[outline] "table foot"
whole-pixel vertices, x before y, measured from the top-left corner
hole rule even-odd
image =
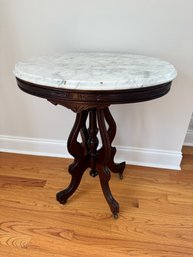
[[[65,198],[66,194],[65,190],[61,191],[56,194],[56,200],[61,204],[65,204],[67,202],[67,198],[66,196]]]
[[[121,181],[123,178],[123,174],[119,174],[119,177]]]
[[[93,178],[94,177],[98,176],[98,172],[97,171],[92,169],[91,171],[90,169],[90,174]]]
[[[111,172],[116,173],[118,173],[121,180],[122,178],[123,180],[123,174],[126,164],[125,162],[117,163],[114,162],[114,157],[116,152],[116,148],[114,147],[110,147],[111,151],[109,152],[111,152],[108,164],[108,168],[109,168]],[[99,156],[104,156],[105,154],[105,150],[103,146],[99,151]]]
[[[103,167],[103,168],[99,170],[99,175],[101,187],[106,200],[110,208],[113,215],[118,215],[119,211],[119,205],[117,201],[114,198],[109,187],[110,173],[109,169],[107,167]]]
[[[119,215],[117,214],[113,214],[114,219],[118,219]]]
[[[88,167],[88,163],[86,159],[82,162],[81,160],[81,162],[76,160],[69,166],[69,172],[71,175],[72,176],[71,181],[68,187],[65,189],[57,193],[56,196],[57,202],[58,200],[61,204],[65,204],[68,198],[75,192],[79,185],[83,174],[87,167]]]
[[[120,178],[122,179],[123,178],[123,174],[126,164],[125,162],[117,163],[114,162],[114,154],[115,156],[114,150],[112,156],[111,154],[111,159],[108,166],[109,166],[110,170],[114,173],[118,173]],[[116,150],[115,151],[116,153]]]

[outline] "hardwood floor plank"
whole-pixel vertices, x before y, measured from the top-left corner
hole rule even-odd
[[[31,187],[29,186],[36,187],[44,187],[46,183],[46,180],[36,179],[22,177],[18,177],[10,176],[0,175],[0,187],[11,186],[11,185],[15,186],[19,185],[20,186],[24,186]]]
[[[127,166],[123,180],[119,180],[116,174],[112,174],[110,185],[114,196],[120,202],[120,215],[118,220],[113,219],[101,190],[98,177],[92,179],[86,171],[80,186],[77,191],[69,200],[66,205],[59,204],[55,199],[55,194],[69,184],[70,176],[67,169],[72,160],[67,159],[21,155],[4,153],[0,153],[0,257],[101,257],[105,256],[122,257],[193,257],[193,153],[192,149],[183,148],[185,153],[182,163],[182,168],[180,172],[145,167]]]

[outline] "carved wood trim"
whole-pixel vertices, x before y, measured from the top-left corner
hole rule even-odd
[[[62,88],[48,87],[41,85],[37,85],[17,78],[17,83],[20,89],[29,94],[47,99],[54,104],[58,104],[66,107],[71,109],[75,112],[80,112],[87,109],[94,108],[103,108],[107,107],[112,104],[131,103],[151,100],[162,96],[168,93],[170,89],[172,81],[170,82],[159,85],[149,87],[133,89],[121,90],[90,91],[84,90],[71,90]]]

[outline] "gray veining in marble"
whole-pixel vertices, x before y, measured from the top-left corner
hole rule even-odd
[[[175,68],[168,62],[155,58],[145,56],[126,54],[104,53],[66,53],[68,54],[49,56],[43,56],[29,59],[25,61],[18,62],[15,66],[14,72],[15,76],[23,80],[37,84],[47,86],[83,90],[114,90],[138,88],[152,86],[172,81],[177,75]]]

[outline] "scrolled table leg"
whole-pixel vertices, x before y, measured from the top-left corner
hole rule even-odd
[[[119,176],[121,180],[123,177],[123,172],[125,168],[126,163],[125,162],[117,163],[114,162],[114,157],[116,152],[116,148],[111,146],[111,154],[110,159],[108,165],[109,169],[114,173],[119,173]],[[105,119],[109,127],[107,131],[110,143],[111,145],[113,141],[116,133],[116,124],[112,116],[108,107],[104,109],[104,113]]]
[[[68,187],[65,189],[57,193],[56,196],[57,202],[58,200],[61,204],[65,204],[68,198],[75,192],[79,185],[83,174],[84,172],[88,167],[86,158],[81,161],[75,160],[69,167],[69,172],[71,175],[72,176],[71,181]]]
[[[105,151],[103,155],[100,155],[100,158],[97,163],[97,168],[100,180],[101,187],[103,191],[103,193],[110,208],[112,213],[113,213],[114,217],[117,217],[119,212],[119,205],[117,201],[113,197],[109,187],[109,182],[111,175],[110,176],[110,171],[108,167],[109,161],[111,157],[111,146],[109,136],[106,129],[105,123],[104,110],[102,109],[98,109],[97,112],[98,123],[102,141],[104,151]]]
[[[101,187],[106,200],[109,206],[114,217],[118,217],[119,209],[119,205],[117,201],[114,198],[111,192],[109,185],[109,181],[111,176],[110,177],[110,172],[107,166],[102,166],[104,167],[99,167],[98,170],[100,181]]]
[[[65,189],[61,191],[56,194],[56,198],[61,204],[65,204],[68,198],[75,192],[79,185],[83,174],[85,170],[89,167],[89,158],[87,152],[87,147],[86,138],[85,141],[84,139],[82,144],[80,144],[77,140],[78,134],[85,129],[85,123],[88,115],[88,111],[84,111],[82,112],[77,114],[76,119],[68,140],[68,150],[70,154],[74,157],[74,161],[69,167],[69,172],[72,176],[71,181],[68,187]]]

